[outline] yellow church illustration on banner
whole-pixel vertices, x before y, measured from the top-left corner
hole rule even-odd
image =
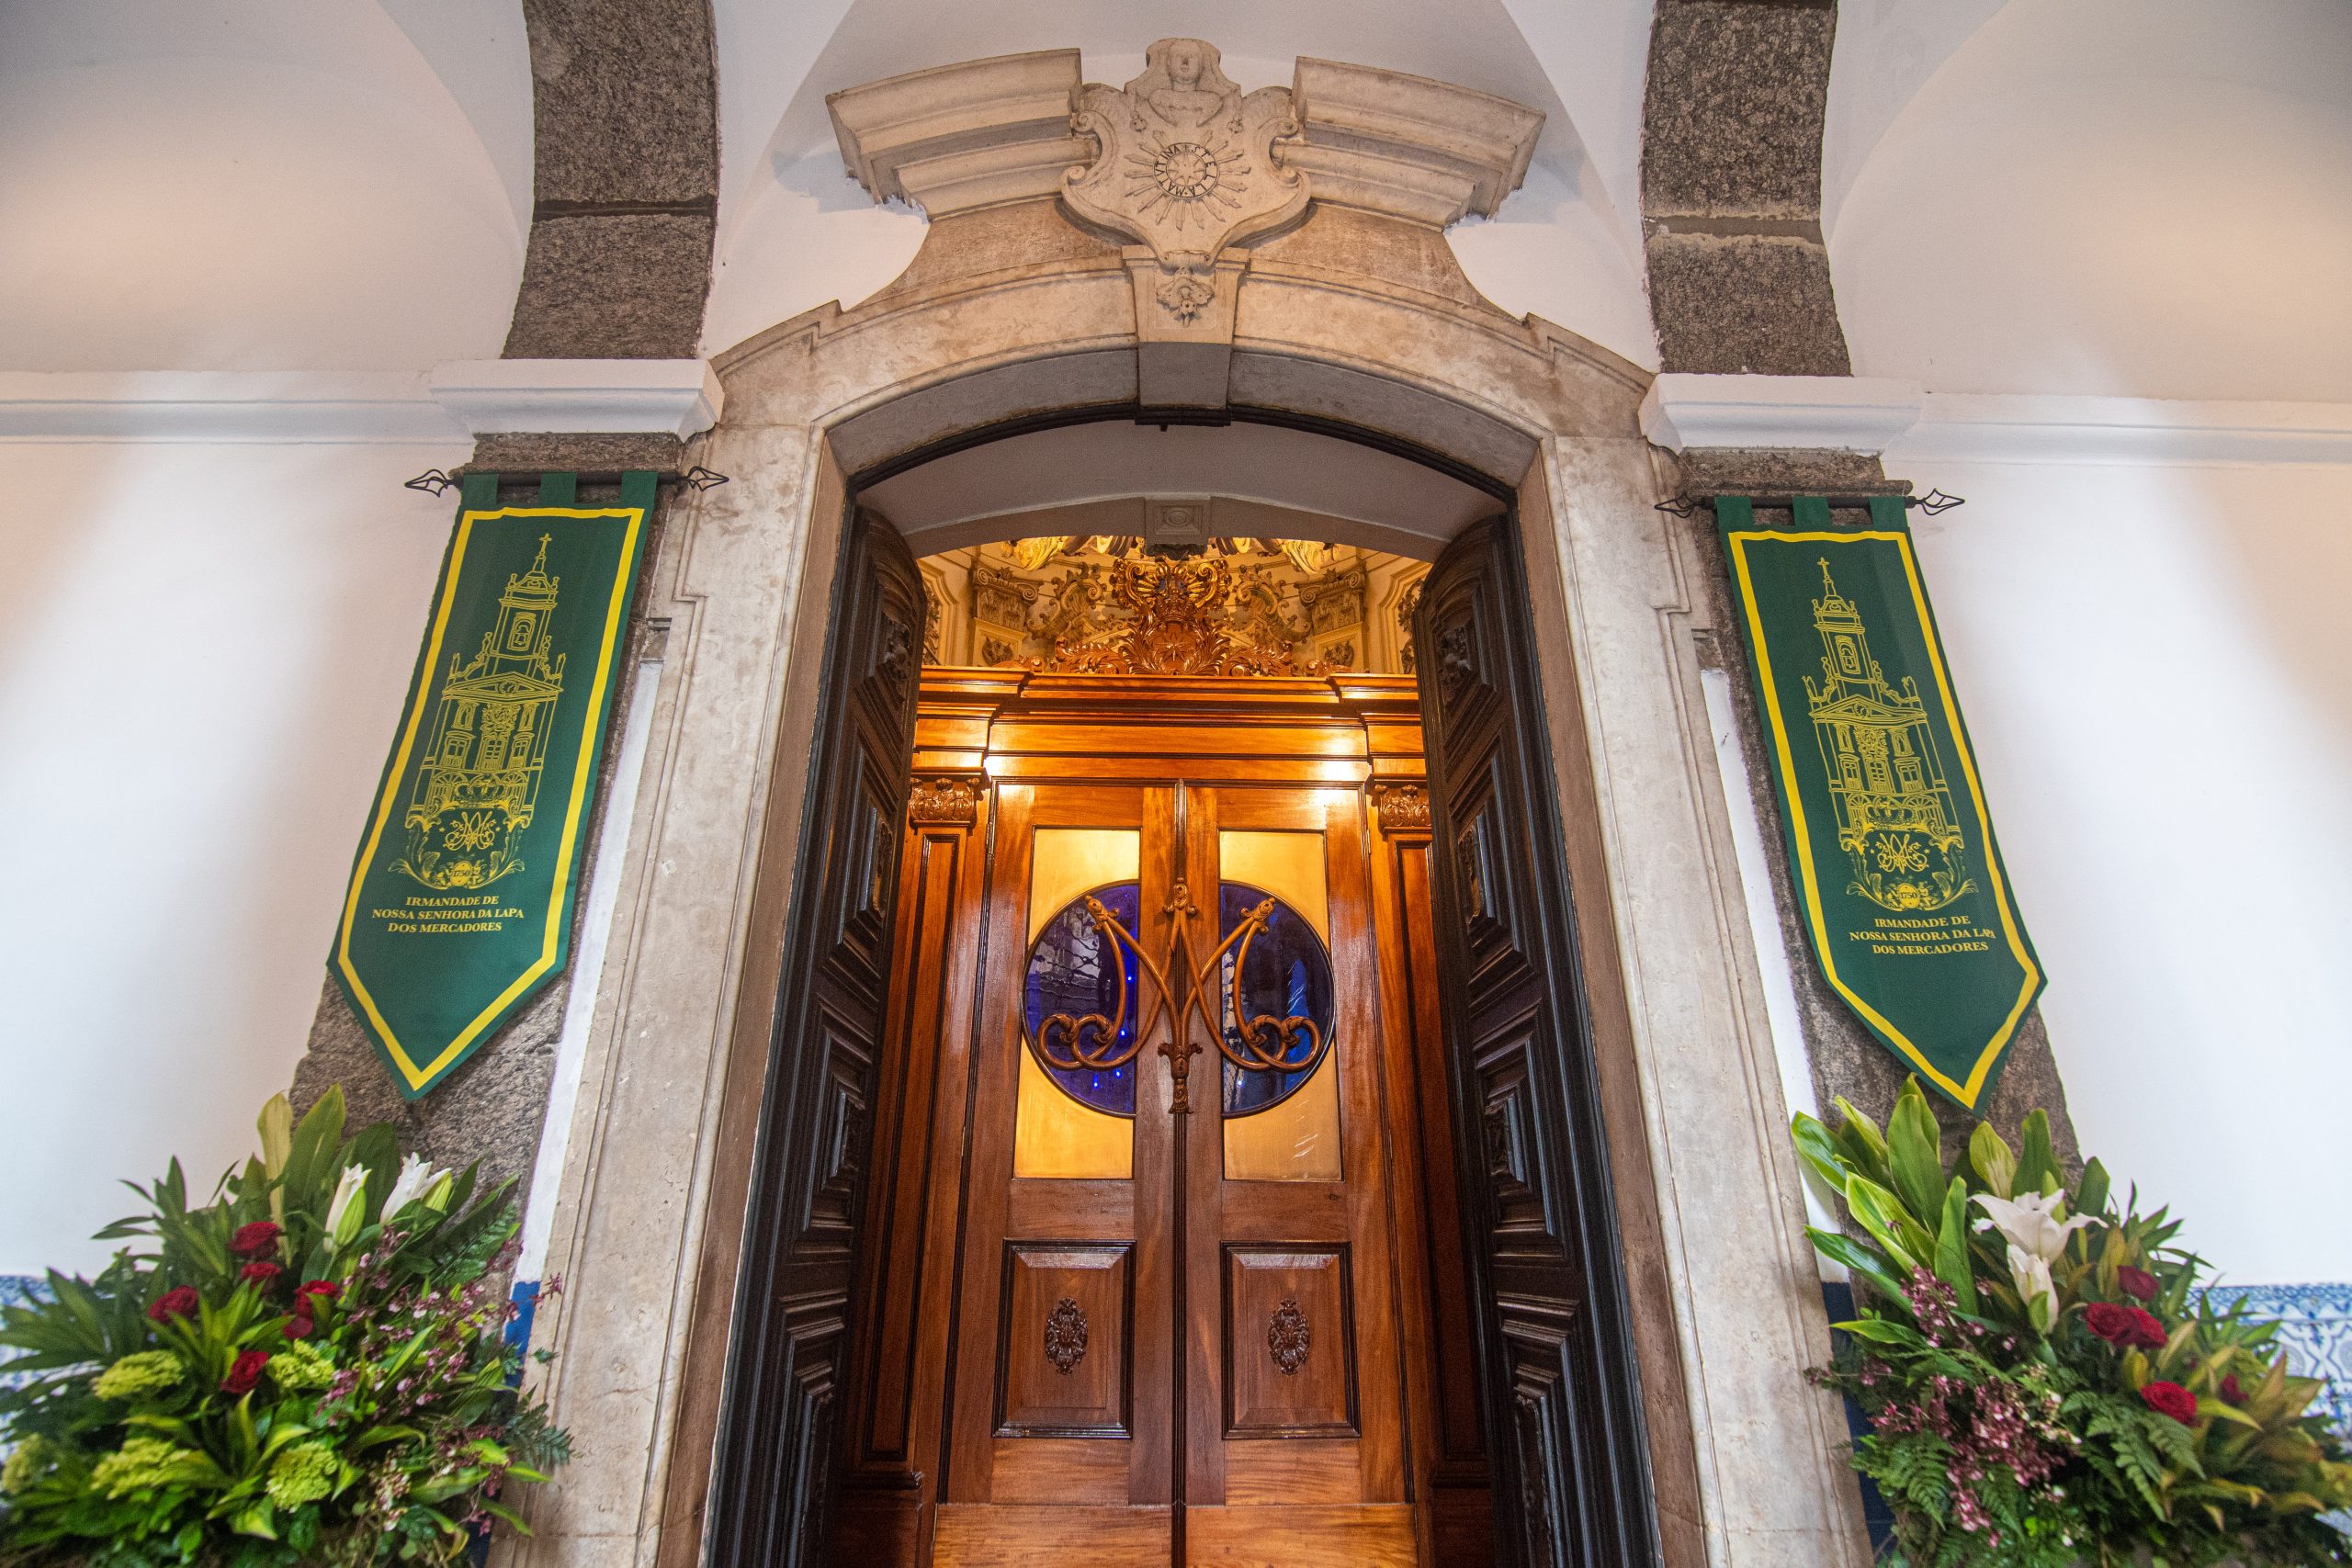
[[[1848,891],[1892,911],[1916,912],[1939,909],[1972,890],[1966,843],[1915,677],[1905,677],[1899,688],[1888,682],[1870,650],[1868,631],[1854,603],[1838,593],[1826,558],[1820,560],[1824,597],[1812,601],[1815,626],[1822,640],[1821,682],[1804,678],[1808,705],[1836,812],[1838,841],[1850,859],[1853,874]]]
[[[546,570],[550,535],[541,535],[538,553],[528,571],[509,576],[495,626],[484,633],[475,657],[460,669],[454,656],[440,693],[432,732],[404,817],[405,850],[390,868],[439,890],[482,887],[524,868],[516,840],[533,819],[554,707],[562,694],[565,655],[549,656],[552,639],[548,630],[560,581]]]

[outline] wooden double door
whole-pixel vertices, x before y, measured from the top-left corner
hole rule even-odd
[[[1329,682],[1162,683],[934,671],[926,678],[912,809],[899,871],[896,976],[876,1099],[876,1156],[846,1409],[848,1463],[832,1556],[850,1562],[1168,1564],[1481,1562],[1491,1533],[1428,940],[1427,826],[1408,681],[1343,694]],[[981,763],[961,776],[924,767]]]

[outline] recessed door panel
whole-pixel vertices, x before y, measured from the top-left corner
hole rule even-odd
[[[1255,1245],[1227,1246],[1224,1297],[1227,1438],[1358,1437],[1354,1337],[1346,1246],[1302,1250]],[[1228,1461],[1228,1491],[1234,1467],[1247,1461]]]
[[[1001,1436],[1122,1438],[1130,1436],[1131,1369],[1128,1352],[1132,1310],[1131,1247],[1012,1243],[1006,1247],[997,1432]]]

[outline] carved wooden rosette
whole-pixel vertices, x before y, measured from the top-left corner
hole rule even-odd
[[[1272,1314],[1267,1334],[1269,1353],[1278,1371],[1285,1376],[1295,1376],[1306,1364],[1311,1346],[1311,1325],[1295,1298],[1284,1298]]]
[[[1089,1335],[1086,1314],[1074,1299],[1066,1295],[1060,1298],[1046,1318],[1044,1334],[1045,1354],[1056,1371],[1066,1376],[1072,1374],[1087,1352]]]
[[[1100,148],[1091,164],[1072,168],[1064,175],[1063,198],[1079,217],[1148,245],[1164,276],[1158,298],[1170,315],[1189,323],[1216,296],[1212,269],[1227,246],[1278,228],[1302,214],[1310,197],[1306,175],[1282,163],[1276,144],[1299,135],[1290,89],[1271,86],[1245,95],[1220,69],[1218,50],[1199,39],[1165,38],[1148,46],[1144,73],[1121,89],[1091,84],[1082,91],[1071,128]]]

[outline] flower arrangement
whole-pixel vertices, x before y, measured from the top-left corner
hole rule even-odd
[[[506,1483],[537,1481],[568,1457],[568,1438],[513,1388],[520,1354],[504,1342],[513,1308],[494,1292],[515,1232],[511,1181],[479,1191],[476,1169],[443,1171],[401,1152],[390,1126],[372,1126],[345,1140],[344,1098],[333,1089],[296,1125],[285,1097],[273,1098],[259,1118],[262,1155],[223,1178],[210,1202],[191,1209],[179,1163],[141,1193],[149,1210],[99,1234],[130,1241],[92,1281],[50,1274],[48,1302],[0,1311],[0,1344],[21,1352],[6,1365],[26,1381],[0,1392],[0,1562],[273,1568],[290,1563],[455,1562],[492,1518],[523,1526],[499,1499]]]
[[[2015,1150],[1987,1123],[1977,1124],[1962,1157],[1948,1169],[1925,1092],[1907,1082],[1883,1132],[1841,1098],[1836,1129],[1801,1114],[1792,1126],[1800,1157],[1841,1201],[1859,1235],[1808,1231],[1819,1251],[1850,1271],[1862,1306],[1834,1364],[1813,1375],[1858,1402],[1871,1429],[1853,1444],[1852,1463],[1873,1479],[1895,1512],[1895,1558],[1912,1568],[2067,1568],[2073,1564],[2352,1563],[2352,1543],[2321,1516],[2352,1505],[2352,1470],[2342,1440],[2308,1410],[2324,1384],[2289,1375],[2272,1326],[2208,1304],[2198,1286],[2203,1260],[2171,1245],[2179,1222],[2136,1212],[2136,1191],[2119,1209],[2097,1159],[2068,1186],[2041,1111],[2027,1117]]]

